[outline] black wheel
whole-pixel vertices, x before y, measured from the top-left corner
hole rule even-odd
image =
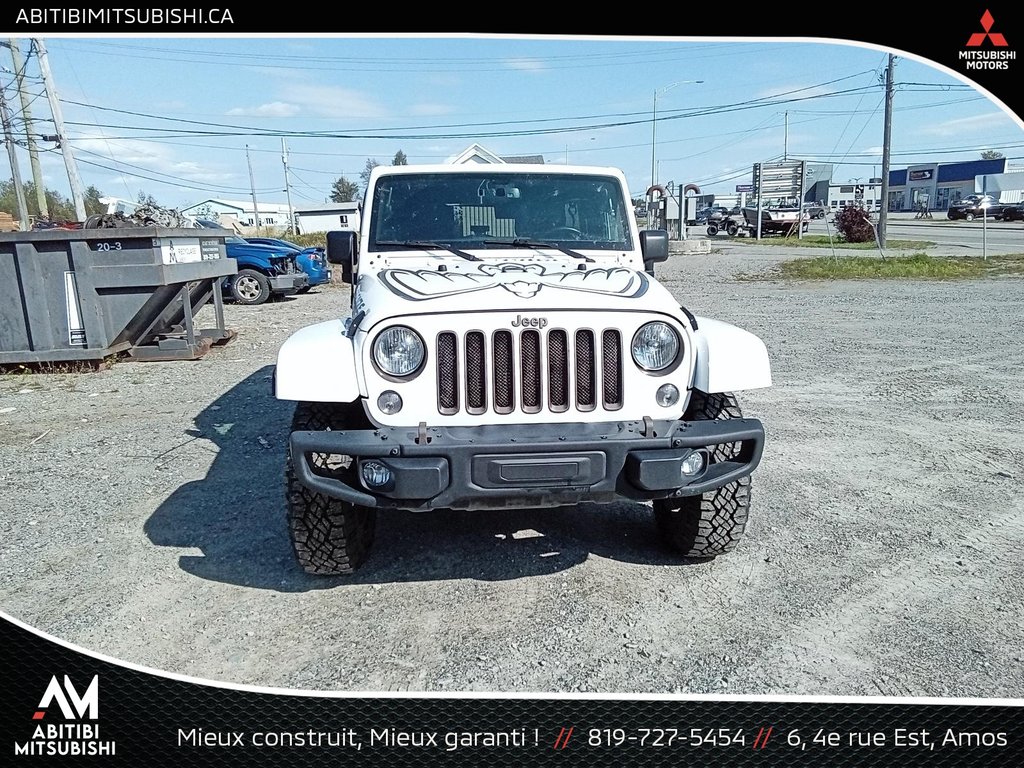
[[[716,224],[709,224],[707,227],[707,232],[708,236],[714,236],[718,234],[719,229]]]
[[[269,283],[266,276],[255,270],[246,268],[241,270],[231,279],[230,292],[233,299],[240,304],[253,305],[258,305],[267,301],[271,294]]]
[[[286,486],[289,532],[294,553],[300,565],[307,573],[326,576],[351,574],[364,563],[370,552],[375,533],[376,509],[357,505],[314,492],[298,481],[289,455],[286,467]],[[296,407],[291,427],[292,431],[332,430],[366,427],[365,416],[358,404],[340,404],[299,402]],[[351,481],[357,469],[351,456],[312,454],[311,461],[315,474]]]
[[[710,559],[734,549],[744,534],[749,514],[751,480],[749,476],[703,495],[654,501],[655,521],[664,540],[672,549],[687,557]],[[694,389],[684,420],[714,420],[743,417],[740,408],[733,394],[706,394]],[[710,458],[712,463],[727,460],[739,451],[739,443],[717,445]]]
[[[976,216],[972,213],[969,212],[964,215],[964,219],[967,221],[973,221],[975,217]]]
[[[727,234],[734,237],[738,234],[739,230],[738,225],[734,223],[730,223],[727,228]]]

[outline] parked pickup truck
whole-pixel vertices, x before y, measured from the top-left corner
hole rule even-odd
[[[256,305],[262,304],[274,297],[285,296],[301,292],[309,287],[309,276],[298,267],[297,252],[291,249],[251,243],[236,235],[227,235],[224,241],[227,256],[236,260],[238,272],[225,280],[222,287],[227,296],[239,304]],[[221,225],[211,220],[198,219],[197,223],[200,227],[222,229]]]
[[[326,259],[326,249],[318,246],[304,247],[290,241],[279,238],[267,237],[246,237],[246,241],[252,244],[276,246],[287,251],[293,251],[297,252],[296,262],[299,268],[309,276],[309,281],[307,286],[299,291],[303,293],[316,286],[329,283],[332,278],[332,272]]]
[[[817,202],[815,203],[809,203],[804,205],[804,213],[811,219],[824,219],[829,210],[823,202]]]

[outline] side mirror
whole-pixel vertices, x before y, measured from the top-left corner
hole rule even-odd
[[[326,251],[327,259],[330,263],[340,265],[343,283],[353,283],[353,270],[356,254],[356,233],[352,231],[332,231],[327,233],[327,247]]]
[[[669,233],[665,230],[642,230],[640,234],[640,243],[642,256],[646,272],[654,275],[654,264],[667,261],[669,257]]]

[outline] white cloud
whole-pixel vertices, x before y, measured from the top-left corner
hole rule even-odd
[[[883,146],[871,146],[863,149],[862,153],[880,157],[883,155]]]
[[[299,106],[305,114],[321,117],[358,119],[363,118],[379,118],[387,116],[387,110],[373,97],[353,89],[336,86],[296,83],[288,86],[288,96],[290,102]]]
[[[996,111],[964,118],[955,118],[939,123],[922,127],[920,133],[928,135],[947,136],[962,135],[977,131],[990,131],[997,128],[1004,129],[1010,120],[1004,113]]]
[[[189,181],[203,183],[217,183],[235,179],[236,173],[215,170],[209,164],[177,158],[181,150],[167,146],[139,140],[113,140],[90,139],[75,142],[76,151],[81,159],[108,166],[123,168],[125,175],[140,173],[165,174]],[[118,164],[138,167],[128,169]],[[174,184],[174,179],[168,179],[165,183]]]
[[[546,71],[547,67],[542,60],[530,58],[516,58],[514,59],[507,59],[504,63],[506,67],[514,70],[526,72],[541,72]]]
[[[274,118],[291,117],[299,113],[301,109],[297,105],[278,101],[262,104],[255,107],[238,107],[230,109],[225,113],[229,116],[261,117]]]

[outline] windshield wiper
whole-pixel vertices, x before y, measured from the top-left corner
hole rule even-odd
[[[474,255],[455,248],[448,244],[410,240],[408,241],[377,241],[375,245],[384,246],[399,246],[427,250],[446,250],[468,261],[483,261],[482,259]]]
[[[546,248],[557,250],[572,257],[588,262],[593,263],[594,259],[582,254],[554,243],[538,241],[522,238],[515,238],[511,240],[485,240],[484,245],[502,245],[514,248],[531,248],[533,249]]]

